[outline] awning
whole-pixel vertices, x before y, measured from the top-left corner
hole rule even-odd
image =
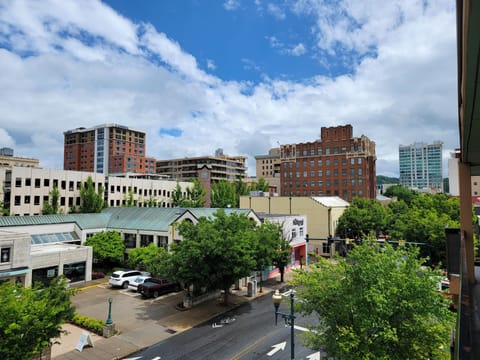
[[[30,272],[32,270],[27,267],[23,267],[21,268],[13,268],[8,270],[4,270],[0,271],[0,278],[3,277],[9,277],[13,276],[26,274]]]

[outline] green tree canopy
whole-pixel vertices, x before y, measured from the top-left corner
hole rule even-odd
[[[418,196],[420,195],[420,193],[416,191],[408,189],[402,185],[395,185],[390,187],[384,192],[384,196],[392,198],[395,197],[399,200],[403,200],[407,205],[410,205],[413,200]]]
[[[454,323],[454,315],[448,309],[449,299],[439,292],[437,284],[442,277],[441,273],[428,267],[422,267],[423,259],[418,258],[418,248],[412,247],[394,249],[388,243],[382,248],[374,242],[366,242],[360,246],[355,246],[346,259],[338,258],[334,261],[320,258],[317,263],[311,265],[309,271],[301,270],[296,272],[292,283],[296,288],[299,300],[296,305],[301,313],[318,316],[318,324],[309,326],[314,330],[305,334],[306,344],[313,349],[324,349],[332,358],[349,360],[378,359],[392,360],[425,359],[450,359],[449,346],[450,332]]]
[[[388,215],[388,209],[384,207],[381,203],[373,199],[361,198],[354,198],[351,205],[343,213],[339,219],[336,231],[337,235],[341,237],[348,237],[352,238],[357,237],[361,237],[366,235],[373,231],[377,234],[386,232],[386,228]]]
[[[95,187],[91,176],[88,176],[86,184],[82,184],[80,190],[81,204],[79,209],[80,213],[98,213],[102,211],[106,206],[104,199],[104,190],[103,186],[98,187],[98,192],[95,191]]]
[[[218,208],[237,207],[239,203],[239,199],[236,190],[235,184],[224,180],[222,180],[217,183],[212,184],[211,193],[211,208]]]
[[[266,192],[270,191],[269,190],[269,183],[262,177],[260,177],[256,182],[252,182],[250,186],[250,190],[256,190]]]
[[[154,243],[150,243],[149,245],[144,247],[136,248],[128,252],[127,265],[132,268],[147,268],[147,264],[150,264],[152,260],[163,255],[167,251],[162,247],[157,247]]]
[[[10,281],[0,284],[0,352],[2,359],[16,359],[20,360],[29,359],[41,352],[58,339],[63,332],[61,326],[66,322],[72,319],[75,312],[70,300],[73,290],[66,288],[66,279],[62,277],[57,277],[50,282],[49,286],[40,289],[39,285],[32,288],[24,288],[22,284],[17,284]]]
[[[86,240],[85,245],[88,246],[92,246],[93,250],[93,257],[102,263],[107,264],[118,264],[123,262],[124,253],[125,249],[125,245],[119,233],[115,231],[102,231],[94,235]]]
[[[197,208],[204,207],[206,190],[202,186],[198,179],[192,179],[193,186],[186,188],[186,195],[184,195],[180,186],[178,182],[176,187],[172,194],[173,205],[174,207],[191,208]]]
[[[59,200],[60,196],[58,188],[55,185],[52,190],[49,193],[49,201],[43,203],[43,207],[42,212],[43,215],[53,214],[57,214],[61,212],[61,210],[59,206]]]
[[[219,210],[212,218],[201,217],[196,225],[186,220],[179,225],[179,231],[184,240],[171,246],[171,258],[166,262],[165,269],[172,272],[170,276],[188,286],[193,285],[197,287],[205,286],[209,289],[224,289],[224,302],[228,303],[229,288],[236,280],[249,275],[256,270],[255,251],[256,241],[255,224],[245,215],[232,214],[227,216],[223,210]]]

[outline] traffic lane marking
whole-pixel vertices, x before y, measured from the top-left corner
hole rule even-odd
[[[262,337],[244,349],[239,353],[232,357],[230,360],[237,360],[241,359],[244,355],[248,353],[258,346],[263,342],[269,337],[270,337],[270,334],[269,334]]]

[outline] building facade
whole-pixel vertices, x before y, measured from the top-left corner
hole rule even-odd
[[[0,148],[0,166],[5,166],[10,167],[14,166],[25,167],[34,167],[39,168],[39,160],[32,158],[18,157],[14,156],[14,151],[10,148]]]
[[[247,157],[243,156],[233,156],[225,155],[221,149],[217,149],[214,156],[193,157],[165,160],[157,160],[156,165],[156,174],[163,175],[175,180],[188,180],[197,178],[199,170],[206,165],[210,172],[210,178],[212,182],[217,182],[222,180],[229,181],[233,181],[246,178],[246,161]]]
[[[280,152],[281,169],[280,173],[281,189],[281,196],[338,196],[347,201],[351,200],[356,197],[376,198],[376,164],[375,143],[365,136],[353,137],[353,129],[351,125],[333,127],[321,127],[321,139],[314,142],[285,145],[281,145]]]
[[[72,208],[81,206],[80,188],[91,176],[96,191],[103,187],[104,191],[104,199],[109,207],[129,206],[146,207],[173,207],[173,192],[176,188],[177,182],[156,177],[143,175],[138,177],[132,173],[123,177],[117,176],[107,176],[103,174],[92,172],[75,171],[20,167],[0,167],[0,192],[4,207],[12,215],[41,215],[45,203],[50,201],[52,189],[57,188],[59,192],[59,206],[63,214],[70,213]],[[186,196],[186,188],[193,185],[189,182],[179,182],[184,196]]]
[[[442,149],[443,143],[440,141],[436,141],[432,144],[428,144],[419,142],[409,145],[399,145],[400,184],[410,189],[435,193],[443,192],[443,182]]]
[[[78,128],[64,132],[64,170],[71,170],[93,172],[105,174],[133,173],[150,174],[155,174],[155,159],[146,157],[145,153],[146,149],[146,136],[145,132],[128,128],[117,124],[105,124],[86,129],[87,128]]]
[[[255,155],[256,165],[256,178],[264,178],[269,184],[272,189],[273,187],[275,193],[281,194],[281,184],[280,177],[281,167],[280,152],[280,148],[273,148],[269,150],[268,155]]]
[[[303,230],[303,237],[309,236],[308,253],[313,252],[320,256],[330,256],[331,251],[328,239],[334,237],[339,218],[350,204],[341,198],[336,196],[328,197],[302,197],[280,196],[269,197],[267,196],[240,196],[240,208],[246,208],[251,209],[257,213],[276,214],[285,216],[298,214],[306,216],[306,221]]]

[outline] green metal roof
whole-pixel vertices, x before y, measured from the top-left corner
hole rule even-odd
[[[111,207],[113,208],[108,208],[103,211],[104,214],[109,214],[110,218],[108,224],[108,228],[137,230],[137,229],[157,231],[168,231],[168,226],[177,220],[185,211],[185,209],[175,208],[151,208],[139,207]]]
[[[22,216],[8,216],[0,217],[0,227],[46,225],[53,224],[76,223],[80,229],[90,229],[101,228],[156,231],[168,231],[168,227],[187,211],[197,218],[204,217],[211,217],[220,209],[212,208],[162,208],[130,207],[113,207],[105,209],[102,213],[80,214],[69,214]],[[234,213],[247,215],[252,211],[249,209],[233,209],[229,208],[224,210],[227,215]]]

